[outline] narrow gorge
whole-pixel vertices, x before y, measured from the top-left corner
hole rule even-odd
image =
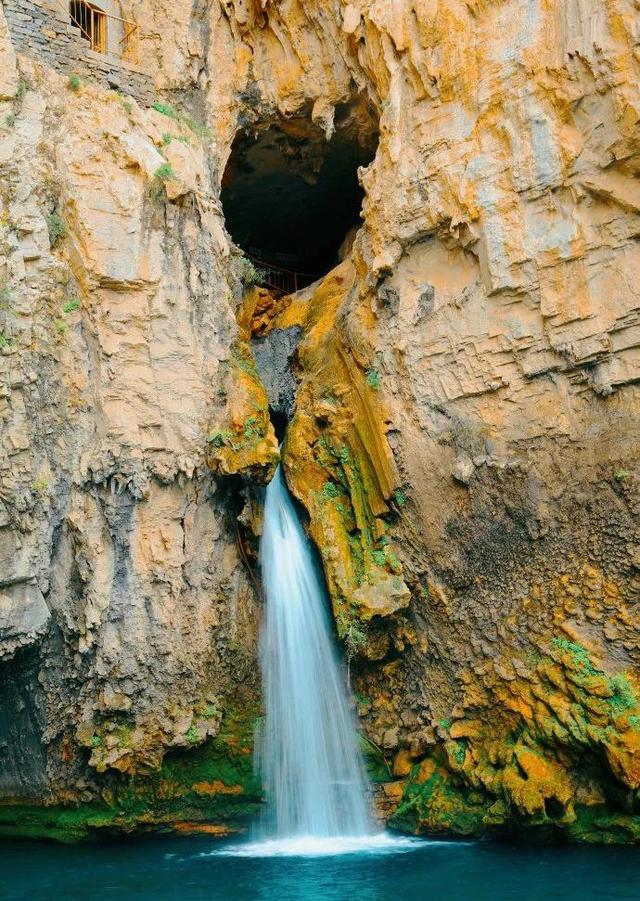
[[[254,738],[264,715],[258,640],[265,609],[259,561],[266,487],[279,465],[319,560],[379,825],[399,834],[554,843],[640,843],[640,2],[633,0],[134,0],[68,4],[59,0],[0,1],[0,837],[71,842],[150,833],[247,834],[264,808],[263,785],[253,765]],[[86,25],[79,7],[93,8],[98,24]]]

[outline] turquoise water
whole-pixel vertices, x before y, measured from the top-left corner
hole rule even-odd
[[[389,853],[362,853],[325,857],[261,857],[225,856],[226,846],[208,838],[187,837],[178,839],[149,839],[91,846],[58,846],[36,843],[0,844],[0,897],[5,901],[16,899],[80,901],[128,901],[134,899],[197,901],[204,899],[232,901],[394,901],[584,901],[640,899],[640,849],[584,847],[525,848],[487,843],[466,844],[418,842],[408,850]]]

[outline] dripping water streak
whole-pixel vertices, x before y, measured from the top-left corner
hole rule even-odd
[[[366,780],[358,748],[343,675],[336,659],[323,588],[316,571],[311,550],[279,468],[267,489],[260,557],[266,600],[266,614],[262,637],[261,658],[265,697],[266,719],[260,747],[260,765],[269,803],[263,830],[263,838],[333,838],[371,835],[371,824],[366,799]]]

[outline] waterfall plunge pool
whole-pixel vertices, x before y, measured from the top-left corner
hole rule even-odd
[[[165,837],[91,845],[60,846],[29,842],[0,844],[0,897],[5,901],[131,901],[205,901],[406,901],[597,901],[625,901],[638,898],[639,849],[588,846],[520,847],[505,844],[410,840],[398,847],[327,856],[254,856],[238,840],[226,842],[193,836],[174,838]]]

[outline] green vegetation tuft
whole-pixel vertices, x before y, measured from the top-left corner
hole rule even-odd
[[[232,435],[230,431],[221,429],[211,433],[208,439],[208,443],[212,444],[215,448],[220,448],[231,444],[232,440]]]
[[[609,686],[613,693],[608,700],[609,705],[612,709],[614,715],[619,715],[635,707],[637,703],[636,698],[628,677],[623,673],[618,673],[609,679]]]
[[[394,499],[398,507],[403,507],[407,502],[407,497],[404,491],[398,488],[394,492]]]
[[[52,247],[56,244],[58,240],[65,237],[68,231],[66,223],[57,211],[53,211],[47,218],[47,225],[50,243]]]
[[[349,661],[358,655],[367,643],[368,639],[367,626],[360,620],[354,616],[349,619],[343,614],[337,617],[337,624],[338,634],[344,642],[347,659]]]
[[[374,390],[379,390],[381,383],[379,372],[373,368],[369,368],[366,373],[366,380],[368,385]]]
[[[321,493],[324,499],[336,499],[339,495],[339,490],[335,483],[329,480],[324,486]]]
[[[569,654],[575,666],[588,675],[596,675],[600,671],[595,668],[592,663],[588,651],[582,645],[572,642],[566,639],[557,638],[552,641],[553,646]]]
[[[630,473],[624,469],[618,469],[614,474],[614,478],[619,482],[624,482],[630,477]]]
[[[256,442],[263,438],[263,427],[257,416],[250,416],[245,421],[243,427],[243,435],[246,441],[252,442]]]
[[[187,127],[192,133],[202,140],[211,138],[212,134],[211,130],[190,115],[181,115],[171,104],[161,101],[157,101],[152,105],[155,110]],[[170,139],[179,140],[187,144],[190,143],[187,138],[170,135]],[[170,144],[170,141],[165,142]]]
[[[17,86],[15,100],[20,106],[30,86],[24,78],[19,78]]]
[[[81,305],[79,300],[75,298],[71,298],[64,304],[62,310],[65,315],[77,310],[80,309]]]
[[[43,498],[48,492],[49,485],[47,480],[43,478],[38,478],[32,485],[32,489],[35,494]]]
[[[69,76],[68,82],[68,86],[74,93],[78,93],[82,87],[82,81],[78,75],[74,73]]]
[[[0,332],[0,349],[7,347],[11,347],[13,344],[13,338],[5,335],[1,330]]]
[[[247,257],[241,256],[237,258],[236,265],[239,278],[245,288],[263,285],[266,279],[266,272],[255,266]]]
[[[393,780],[392,770],[381,749],[364,735],[360,733],[358,733],[360,750],[364,761],[369,783],[378,784],[389,782]]]
[[[171,104],[159,101],[157,101],[152,104],[153,109],[170,118],[176,120],[178,120],[180,117],[177,111]]]
[[[168,181],[173,180],[177,177],[170,163],[167,162],[160,165],[154,174],[154,178],[164,182]]]

